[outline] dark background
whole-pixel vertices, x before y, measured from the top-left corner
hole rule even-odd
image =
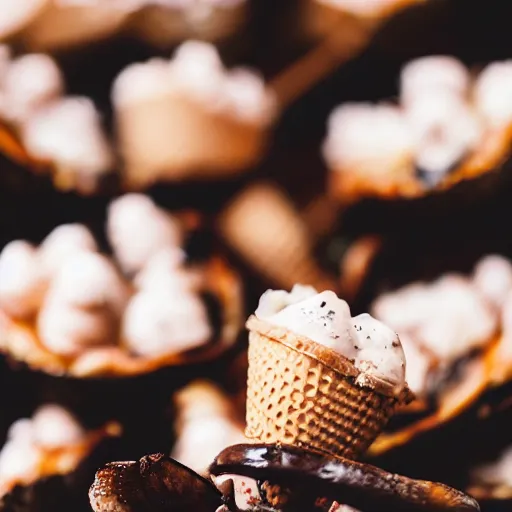
[[[272,179],[289,193],[298,208],[325,191],[326,170],[319,153],[328,114],[337,105],[346,101],[369,101],[395,97],[397,93],[397,80],[400,67],[411,58],[433,53],[452,54],[476,69],[493,60],[512,58],[512,2],[505,0],[432,0],[424,5],[412,8],[396,16],[381,29],[364,52],[331,74],[284,112],[276,127],[269,153],[259,167],[240,179],[222,183],[154,187],[149,193],[161,204],[169,209],[196,208],[204,212],[213,230],[214,216],[247,182],[260,178]],[[463,187],[453,193],[414,203],[398,202],[391,204],[365,203],[345,213],[337,226],[335,237],[349,239],[366,232],[382,233],[387,243],[371,282],[353,307],[362,311],[381,288],[397,286],[412,279],[432,277],[446,270],[469,271],[482,254],[498,252],[512,257],[512,238],[508,224],[512,216],[512,175],[508,162],[497,179]],[[39,241],[57,224],[81,221],[89,225],[100,239],[104,239],[103,227],[107,202],[120,191],[115,179],[106,184],[106,192],[96,197],[84,197],[55,191],[46,177],[37,177],[0,156],[0,246],[17,237]],[[474,416],[474,410],[440,434],[435,434],[397,457],[380,462],[391,469],[403,467],[406,461],[410,476],[437,478],[457,484],[459,470],[472,462],[472,452],[478,458],[485,457],[475,447],[489,446],[489,454],[497,451],[496,445],[511,441],[511,415],[507,412],[495,416],[493,420],[471,431],[466,427]],[[288,0],[253,0],[250,24],[240,40],[220,48],[227,63],[254,65],[270,80],[312,47],[297,38],[297,2]],[[118,40],[58,56],[65,72],[69,93],[87,95],[95,100],[111,130],[110,84],[119,71],[130,62],[141,61],[155,55],[154,51],[135,41]],[[257,299],[268,285],[231,255],[242,271],[247,287],[247,314],[254,309]],[[31,408],[36,395],[35,385],[20,384],[11,395],[11,406],[20,414]],[[216,378],[228,368],[229,358],[216,364],[198,368],[187,374],[185,381],[199,373]],[[137,455],[157,450],[156,437],[137,447]],[[488,505],[485,511],[512,510],[512,504]],[[210,242],[196,242],[194,248],[200,252],[210,250]],[[33,392],[32,399],[27,402],[21,396]],[[319,245],[326,250],[333,237]],[[333,263],[326,257],[323,262],[327,267]],[[148,421],[140,416],[140,424]],[[446,450],[451,455],[440,456]]]

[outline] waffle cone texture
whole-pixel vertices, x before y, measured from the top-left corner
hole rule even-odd
[[[246,436],[254,442],[291,444],[355,459],[365,452],[392,416],[397,406],[412,400],[412,393],[406,388],[397,394],[390,385],[360,372],[352,363],[336,352],[305,337],[296,335],[284,328],[271,325],[253,316],[246,322],[249,329],[249,362],[246,421]]]

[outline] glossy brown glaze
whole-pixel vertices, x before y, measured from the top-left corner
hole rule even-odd
[[[215,460],[210,469],[211,475],[235,474],[259,480],[264,480],[289,488],[293,492],[313,492],[319,498],[325,497],[357,508],[374,512],[442,512],[446,511],[463,512],[475,512],[480,510],[478,503],[468,495],[439,483],[411,479],[404,476],[390,473],[370,465],[342,458],[289,446],[255,444],[253,445],[236,445],[226,449]]]

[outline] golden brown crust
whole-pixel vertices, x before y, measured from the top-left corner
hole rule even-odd
[[[61,165],[57,165],[52,162],[32,157],[23,146],[13,130],[0,121],[0,154],[10,160],[15,164],[36,175],[47,175],[51,179],[54,186],[61,191],[68,191],[73,190],[86,195],[97,192],[101,189],[99,182],[101,179],[106,177],[107,173],[93,176],[82,173],[72,172],[67,168]]]
[[[490,172],[499,172],[499,167],[509,155],[509,150],[512,139],[512,125],[504,129],[489,131],[479,145],[454,171],[447,174],[437,186],[431,189],[427,189],[418,178],[414,177],[414,169],[412,164],[403,170],[407,172],[382,174],[377,181],[373,174],[358,170],[332,168],[329,173],[329,189],[332,196],[342,199],[346,203],[351,203],[366,197],[371,197],[389,200],[396,199],[412,199],[445,191],[464,181],[478,178]]]
[[[4,123],[0,121],[0,153],[7,158],[22,166],[28,167],[35,172],[47,172],[48,170],[45,164],[34,159],[29,155],[18,139],[8,127]]]
[[[371,455],[377,456],[405,444],[417,436],[450,420],[460,414],[474,403],[489,387],[496,386],[506,381],[505,377],[512,374],[512,366],[509,361],[508,371],[499,375],[499,370],[503,368],[503,359],[498,356],[502,338],[495,338],[489,345],[485,352],[465,367],[464,372],[459,382],[440,396],[440,400],[437,410],[433,413],[410,425],[396,432],[386,433],[381,434],[371,446],[369,450]]]
[[[94,378],[103,377],[118,378],[135,376],[149,373],[165,367],[191,364],[216,358],[235,343],[241,322],[243,308],[241,286],[238,276],[231,270],[226,261],[216,256],[209,261],[204,269],[205,284],[203,290],[211,292],[219,299],[223,315],[221,331],[218,339],[193,352],[153,357],[144,357],[131,354],[119,345],[91,349],[74,358],[65,358],[52,353],[41,344],[33,324],[13,320],[0,310],[0,351],[16,361],[26,363],[30,368],[58,376],[68,376],[80,378]]]

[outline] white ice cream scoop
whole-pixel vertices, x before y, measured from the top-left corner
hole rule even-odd
[[[15,318],[25,319],[36,313],[42,301],[46,287],[46,282],[38,263],[37,250],[26,241],[18,240],[6,245],[0,255],[0,307],[9,315]]]
[[[296,334],[301,335],[338,352],[350,361],[363,372],[383,379],[394,385],[402,385],[405,381],[405,357],[398,335],[385,325],[366,314],[352,318],[348,304],[331,291],[313,294],[308,290],[304,298],[296,300],[291,296],[287,301],[282,291],[266,292],[261,299],[255,316],[273,325],[284,327]],[[277,312],[274,304],[281,304],[281,309]]]
[[[151,357],[175,354],[197,348],[208,341],[212,332],[206,308],[200,297],[192,293],[183,292],[154,290],[140,292],[134,296],[128,305],[124,315],[122,329],[122,337],[125,344],[131,351],[142,356]]]
[[[413,141],[404,116],[398,108],[388,105],[374,105],[367,103],[347,103],[335,109],[328,118],[328,132],[323,148],[323,155],[330,167],[337,169],[360,169],[377,175],[386,173],[393,170],[413,153]]]
[[[48,294],[48,301],[53,301],[79,308],[92,310],[97,309],[107,310],[119,315],[123,312],[129,298],[129,294],[126,284],[109,258],[98,253],[88,252],[79,252],[65,263],[52,281]]]
[[[4,115],[8,120],[18,125],[28,120],[30,116],[36,113],[38,109],[61,96],[64,91],[64,81],[60,70],[56,63],[50,56],[43,54],[28,54],[13,60],[8,67],[3,83],[6,103],[5,102]]]
[[[11,481],[29,483],[37,479],[43,459],[43,454],[30,444],[21,441],[11,440],[5,444],[0,452],[0,492],[7,488]]]
[[[512,289],[512,263],[507,259],[498,255],[489,255],[484,258],[476,265],[473,276],[474,283],[478,290],[494,305],[499,308],[503,305],[508,295]]]
[[[215,108],[215,104],[221,100],[225,83],[225,69],[216,48],[211,44],[203,42],[190,40],[179,46],[169,64],[169,81],[170,87],[176,87],[187,92],[193,98],[210,107]]]
[[[95,239],[89,229],[84,225],[76,223],[77,224],[64,224],[57,227],[45,238],[39,248],[39,256],[42,269],[46,277],[50,278],[54,276],[70,258],[82,252],[96,252],[98,249]]]
[[[492,127],[499,127],[509,124],[512,120],[512,60],[497,62],[488,65],[479,76],[475,84],[474,94],[476,107],[489,123]]]
[[[182,239],[182,230],[177,221],[164,210],[160,208],[148,197],[142,194],[127,194],[115,200],[110,205],[108,211],[107,232],[116,257],[124,271],[128,273],[135,273],[141,270],[156,253],[164,249],[180,246]]]
[[[55,404],[45,404],[35,411],[32,420],[34,436],[34,441],[37,445],[46,449],[56,449],[61,448],[78,443],[84,438],[85,432],[74,416],[67,410]]]
[[[136,286],[140,290],[163,290],[161,291],[180,290],[190,291],[199,289],[201,281],[201,276],[191,271],[183,265],[187,256],[184,251],[178,247],[169,247],[158,252],[150,258],[145,266],[137,275],[134,281]]]
[[[339,299],[334,292],[325,291],[288,306],[275,314],[262,318],[272,324],[285,327],[298,334],[303,335],[321,344],[339,352],[352,361],[355,357],[354,341],[355,334],[351,319],[350,310],[347,303]]]
[[[398,336],[394,331],[381,322],[375,319],[368,314],[365,313],[352,318],[357,339],[355,366],[366,373],[380,377],[385,376],[387,380],[393,383],[401,383],[405,381],[405,376],[406,372],[404,351]]]
[[[37,323],[38,333],[41,343],[52,353],[67,357],[75,357],[88,348],[104,345],[115,344],[118,340],[117,324],[109,313],[103,311],[82,309],[64,302],[51,301],[43,307],[39,314]]]
[[[66,97],[54,101],[37,110],[23,125],[22,134],[22,139],[28,151],[37,158],[52,162],[62,171],[79,178],[80,186],[87,192],[95,188],[100,177],[111,170],[114,164],[114,155],[106,134],[103,129],[101,117],[92,101],[84,97]]]
[[[434,55],[420,58],[413,60],[405,65],[401,71],[400,82],[400,99],[402,104],[407,106],[426,95],[431,95],[435,96],[439,93],[449,93],[461,97],[465,96],[468,92],[470,83],[470,75],[467,69],[462,62],[455,58],[450,56],[436,56]]]
[[[65,356],[73,356],[92,346],[114,343],[118,341],[117,329],[122,314],[129,299],[129,291],[125,283],[110,260],[106,256],[91,252],[78,252],[65,263],[52,281],[38,318],[38,332],[42,343],[52,352]]]
[[[290,293],[283,290],[267,290],[260,298],[258,307],[255,312],[255,315],[260,318],[264,318],[278,313],[283,309],[288,306],[304,300],[317,294],[318,294],[317,290],[311,286],[307,286],[299,284],[295,284]]]
[[[434,95],[427,94],[416,99],[405,111],[409,129],[414,140],[416,161],[420,168],[431,173],[437,173],[441,176],[453,167],[469,152],[474,149],[481,139],[483,128],[481,121],[473,110],[462,98],[442,91]]]

